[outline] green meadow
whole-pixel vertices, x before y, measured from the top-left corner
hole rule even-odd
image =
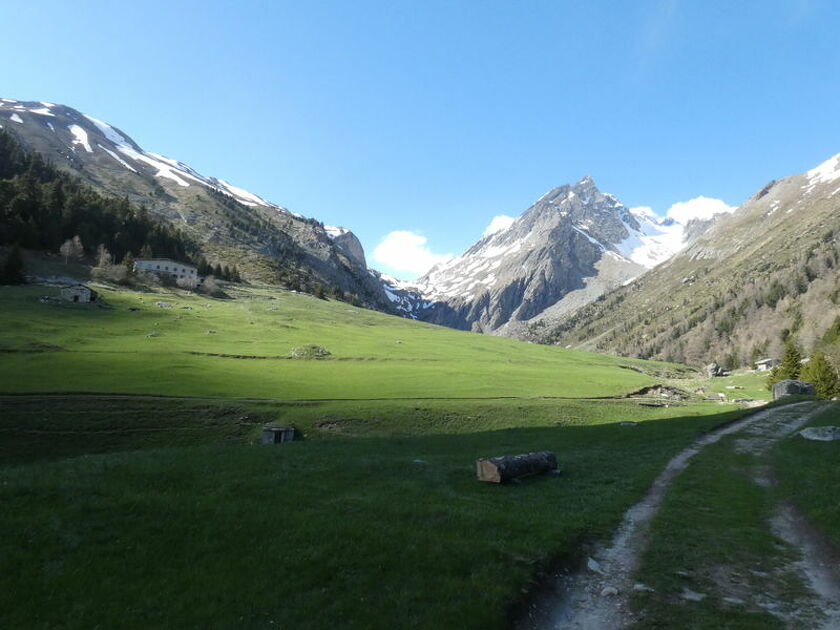
[[[698,399],[666,406],[622,395],[688,372],[685,367],[598,355],[449,330],[292,293],[254,288],[231,290],[232,299],[213,299],[174,291],[138,292],[103,288],[105,306],[41,303],[38,298],[58,293],[53,287],[0,288],[0,554],[0,627],[55,628],[321,628],[330,626],[376,628],[502,628],[508,626],[543,571],[579,562],[593,543],[609,537],[626,509],[640,498],[668,458],[702,433],[745,412]],[[477,483],[474,472],[475,458],[545,449],[557,452],[560,472],[504,486]],[[302,440],[279,446],[258,444],[261,428],[270,421],[294,425]],[[325,359],[288,359],[293,349],[315,344],[331,352]]]
[[[141,293],[128,291],[100,290],[108,309],[90,305],[39,303],[39,296],[57,296],[57,289],[45,287],[1,288],[0,297],[4,325],[0,335],[0,390],[8,392],[55,391],[84,391],[291,399],[378,398],[595,397],[625,393],[653,382],[651,371],[678,371],[678,366],[621,359],[445,329],[290,292],[239,290],[233,299],[215,299],[178,292]],[[309,345],[324,347],[332,355],[322,360],[287,359],[292,349]]]

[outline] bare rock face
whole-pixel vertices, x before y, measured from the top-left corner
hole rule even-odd
[[[773,396],[774,400],[794,395],[816,395],[816,389],[812,384],[797,380],[789,379],[777,382],[773,386]]]
[[[345,228],[325,226],[327,233],[332,239],[336,246],[345,254],[357,265],[363,269],[367,268],[365,253],[362,244],[353,232]]]

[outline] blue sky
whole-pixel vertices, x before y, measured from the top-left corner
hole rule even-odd
[[[647,205],[662,215],[675,203],[706,195],[736,206],[768,180],[809,169],[840,150],[840,55],[837,44],[840,2],[788,0],[754,2],[654,0],[567,2],[556,1],[252,2],[39,2],[4,3],[0,53],[4,59],[0,97],[63,103],[120,127],[144,148],[184,161],[204,174],[218,176],[305,215],[355,230],[370,255],[391,231],[410,231],[416,240],[405,245],[405,255],[459,253],[477,239],[495,215],[518,215],[549,188],[592,174],[601,189],[615,194],[628,206]],[[392,260],[388,270],[406,278],[410,261]]]

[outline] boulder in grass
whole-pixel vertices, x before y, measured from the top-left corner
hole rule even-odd
[[[332,356],[328,350],[322,347],[315,345],[307,345],[295,348],[289,353],[289,357],[293,359],[323,359]]]
[[[724,375],[724,370],[720,365],[715,362],[705,366],[705,371],[708,378],[712,378],[722,376]]]
[[[778,382],[774,384],[772,389],[773,393],[773,399],[776,400],[789,396],[798,395],[816,395],[816,389],[812,384],[797,380],[787,379]]]
[[[832,426],[823,426],[819,427],[809,427],[799,432],[800,436],[807,440],[822,441],[833,441],[840,440],[840,427]]]

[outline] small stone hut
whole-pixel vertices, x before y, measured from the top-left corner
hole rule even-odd
[[[75,303],[87,303],[96,301],[98,294],[93,290],[82,284],[78,284],[65,287],[60,290],[60,296],[63,301]]]
[[[262,434],[262,444],[276,444],[294,441],[295,437],[295,431],[294,427],[284,426],[264,426]]]

